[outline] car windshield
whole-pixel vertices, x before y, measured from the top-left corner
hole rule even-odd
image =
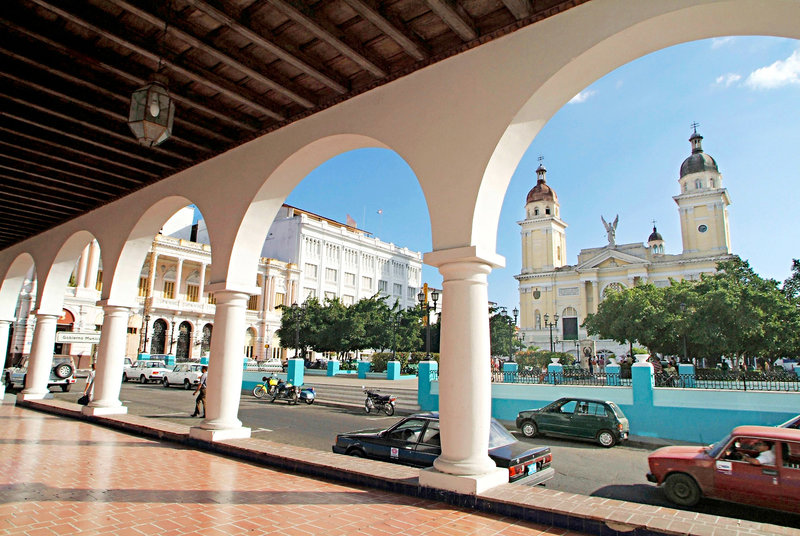
[[[489,447],[490,449],[511,444],[512,443],[516,442],[516,440],[501,423],[494,419],[491,419],[490,428]]]
[[[731,438],[731,435],[727,435],[722,439],[713,444],[709,447],[708,454],[710,456],[713,458],[716,458],[724,447],[728,444]]]

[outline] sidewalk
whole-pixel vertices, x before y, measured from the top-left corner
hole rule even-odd
[[[253,439],[208,443],[189,439],[187,426],[130,415],[88,418],[81,415],[79,405],[57,400],[26,402],[27,409],[7,404],[0,407],[0,498],[0,534],[160,534],[164,536],[280,533],[315,534],[384,534],[521,535],[532,534],[638,536],[686,534],[691,535],[800,535],[800,530],[596,497],[589,497],[536,487],[505,484],[477,496],[466,496],[418,486],[418,469]]]

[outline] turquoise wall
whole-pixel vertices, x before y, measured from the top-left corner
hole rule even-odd
[[[541,407],[561,397],[593,398],[615,402],[629,419],[631,434],[641,436],[709,444],[725,436],[736,426],[748,424],[771,425],[779,424],[800,413],[800,392],[756,391],[739,391],[715,389],[654,388],[653,368],[649,363],[637,363],[632,369],[632,386],[614,386],[610,387],[565,385],[500,383],[492,384],[492,416],[503,421],[515,421],[518,411]],[[438,381],[425,381],[431,375],[422,373],[423,369],[420,363],[418,402],[423,411],[438,411]]]

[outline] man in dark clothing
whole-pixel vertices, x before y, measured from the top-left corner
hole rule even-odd
[[[202,374],[199,382],[194,394],[197,395],[196,403],[194,413],[190,416],[195,417],[199,416],[199,413],[201,402],[203,407],[202,419],[206,417],[206,405],[205,401],[206,397],[206,391],[207,373],[208,367],[203,365],[202,370]]]

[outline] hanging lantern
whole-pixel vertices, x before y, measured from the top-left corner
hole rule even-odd
[[[148,84],[132,93],[128,123],[132,131],[137,138],[140,144],[150,147],[157,146],[170,137],[174,119],[175,105],[169,94],[166,84],[166,78],[162,75],[156,74]]]

